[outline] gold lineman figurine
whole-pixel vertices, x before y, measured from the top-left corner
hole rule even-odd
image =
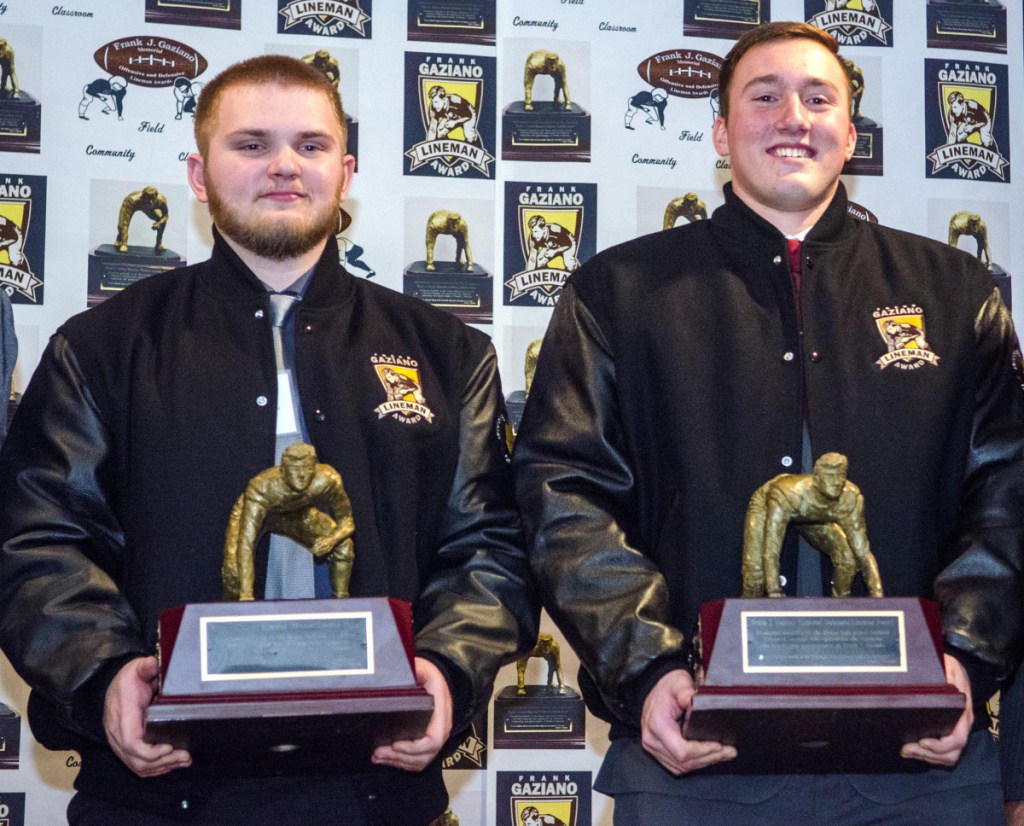
[[[863,498],[858,487],[846,479],[848,462],[845,456],[832,452],[822,455],[815,463],[812,474],[784,474],[777,476],[757,489],[749,503],[745,521],[742,574],[744,598],[782,597],[779,570],[780,551],[787,526],[791,524],[814,547],[829,557],[833,564],[833,597],[850,596],[854,576],[861,571],[870,596],[883,597],[883,590],[876,560],[871,552],[864,523]]]
[[[531,53],[527,58],[524,69],[524,110],[533,111],[532,93],[535,78],[538,74],[551,76],[554,82],[554,92],[553,101],[556,109],[560,107],[569,110],[571,106],[570,96],[567,80],[566,64],[558,54],[544,50],[538,50]]]
[[[558,644],[551,634],[545,633],[540,633],[535,647],[529,654],[517,660],[517,695],[526,695],[525,674],[530,658],[543,658],[548,665],[547,682],[547,687],[554,687],[557,680],[557,686],[559,693],[563,693],[564,687],[560,657],[560,649]]]
[[[468,225],[466,221],[459,213],[441,209],[433,212],[428,218],[425,235],[426,249],[426,269],[433,272],[436,268],[434,262],[434,250],[438,234],[452,235],[456,242],[455,263],[457,267],[461,265],[465,256],[465,270],[470,271],[472,267],[472,253],[470,247]]]
[[[225,600],[254,600],[254,548],[263,534],[269,532],[288,537],[308,548],[317,559],[326,557],[333,597],[348,598],[354,554],[353,536],[355,529],[350,501],[338,472],[328,465],[318,463],[315,449],[310,444],[296,443],[282,451],[281,464],[263,471],[252,478],[232,509],[226,534],[222,572],[223,596]]]
[[[154,221],[151,228],[157,232],[154,248],[154,252],[162,252],[165,248],[162,241],[169,214],[167,199],[153,186],[148,186],[141,190],[131,193],[124,198],[118,215],[117,235],[115,243],[120,252],[127,252],[129,227],[132,218],[137,212],[141,212]]]

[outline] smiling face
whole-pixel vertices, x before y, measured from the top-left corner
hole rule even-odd
[[[209,131],[206,153],[188,157],[189,182],[199,201],[207,203],[216,226],[230,242],[266,260],[279,261],[296,258],[322,246],[338,224],[338,209],[347,192],[354,166],[353,158],[344,154],[344,137],[331,103],[320,90],[290,84],[264,83],[235,85],[219,100]]]
[[[826,208],[838,186],[838,178],[846,161],[853,155],[857,133],[850,120],[849,84],[844,68],[836,57],[820,44],[805,38],[772,41],[752,48],[739,60],[729,86],[730,102],[727,119],[719,117],[713,127],[713,143],[720,155],[730,157],[733,190],[747,205],[786,234],[793,235],[813,225]]]

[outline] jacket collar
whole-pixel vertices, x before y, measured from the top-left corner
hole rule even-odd
[[[725,205],[715,210],[711,220],[728,236],[743,244],[752,243],[774,249],[782,244],[783,234],[772,224],[753,211],[733,190],[731,182],[724,185]],[[847,197],[844,185],[840,182],[836,193],[823,215],[807,234],[805,241],[830,243],[839,241],[848,222]]]
[[[224,239],[215,225],[212,229],[214,244],[206,275],[205,283],[225,300],[266,301],[267,288]],[[304,308],[334,306],[348,299],[353,289],[353,277],[340,265],[337,241],[333,235],[328,238],[324,251],[313,271],[302,302]]]

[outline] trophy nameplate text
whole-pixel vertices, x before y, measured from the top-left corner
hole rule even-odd
[[[115,244],[101,244],[90,252],[88,258],[88,283],[87,306],[91,307],[97,305],[126,287],[151,275],[185,266],[187,262],[175,250],[166,249],[158,252],[150,248],[133,245],[124,253],[120,252]]]
[[[410,604],[388,598],[351,598],[347,599],[281,600],[193,604],[165,610],[160,617],[160,690],[146,714],[146,739],[188,749],[197,763],[205,765],[259,765],[353,767],[366,765],[375,746],[423,736],[433,705],[431,696],[415,683]]]
[[[517,101],[506,107],[502,115],[502,158],[512,160],[586,162],[590,160],[591,146],[591,115],[574,102],[565,108],[550,101],[537,101],[532,111],[525,109],[523,102]]]
[[[877,122],[869,118],[862,118],[854,122],[856,133],[856,141],[853,155],[843,168],[843,174],[879,176],[883,174],[884,162],[884,130]]]
[[[942,658],[941,626],[937,604],[919,598],[802,598],[780,599],[728,599],[705,604],[700,610],[698,687],[684,731],[686,739],[718,741],[736,746],[738,759],[722,766],[724,770],[758,772],[911,771],[923,765],[898,756],[903,743],[949,734],[964,710],[964,696],[946,681]]]
[[[496,36],[496,0],[408,0],[407,38],[411,41],[423,41],[469,43],[494,46]]]
[[[770,8],[770,0],[685,0],[683,11],[683,35],[688,36],[699,36],[735,40],[747,31],[771,19]]]
[[[9,769],[18,769],[20,756],[20,715],[0,701],[0,770]]]
[[[1002,299],[1008,310],[1012,311],[1012,283],[1010,274],[1003,269],[999,264],[993,264],[991,270],[993,280],[1000,291]]]
[[[145,22],[150,23],[158,23],[237,29],[241,29],[241,8],[242,0],[145,0]]]
[[[493,319],[493,276],[476,262],[468,267],[450,261],[438,261],[434,270],[427,270],[425,260],[412,263],[405,269],[403,279],[403,292],[450,312],[467,323],[490,324]]]
[[[0,151],[35,153],[39,153],[41,137],[41,104],[30,93],[21,90],[18,99],[5,95],[0,95]]]
[[[1007,50],[1007,21],[1006,8],[997,0],[927,0],[927,47],[932,48],[961,49],[1005,54]]]

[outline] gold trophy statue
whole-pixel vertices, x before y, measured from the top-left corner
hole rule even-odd
[[[41,104],[32,94],[21,87],[16,69],[16,47],[7,36],[0,36],[0,151],[39,153],[41,133]],[[31,51],[33,44],[22,41],[19,49]]]
[[[523,98],[504,107],[502,114],[502,158],[517,160],[564,161],[588,162],[590,158],[591,142],[591,115],[571,98],[566,59],[558,53],[543,49],[537,49],[524,56]],[[535,87],[547,88],[547,77],[551,80],[552,92],[543,99],[534,100]]]
[[[686,224],[702,220],[707,220],[707,207],[695,192],[689,192],[684,195],[672,199],[666,206],[663,221],[663,229],[669,229],[675,226],[678,219],[683,218]]]
[[[128,194],[122,202],[118,218],[116,244],[119,252],[125,253],[129,251],[128,240],[129,226],[134,215],[139,211],[154,221],[152,228],[156,233],[154,252],[163,252],[165,248],[162,241],[169,214],[168,206],[166,197],[160,193],[155,186],[148,186],[141,190]]]
[[[338,61],[325,49],[320,49],[314,53],[306,55],[302,58],[302,61],[314,67],[330,80],[334,87],[338,88],[340,81],[340,69]]]
[[[456,269],[463,268],[467,271],[472,271],[472,254],[469,241],[469,231],[467,221],[458,213],[443,209],[435,211],[429,216],[426,226],[425,236],[426,250],[426,270],[435,272],[434,253],[437,236],[441,234],[453,236],[456,243],[456,250],[454,262]]]
[[[146,714],[146,739],[188,749],[197,763],[209,766],[252,765],[284,771],[302,768],[355,768],[365,765],[377,744],[422,737],[434,706],[431,696],[415,682],[411,604],[385,597],[349,597],[355,527],[351,504],[338,471],[318,461],[314,446],[299,442],[283,450],[280,464],[254,475],[231,509],[226,532],[222,573],[223,602],[182,605],[161,612],[159,631],[160,687]],[[298,541],[329,566],[332,599],[254,600],[255,548],[266,533],[276,533]]]
[[[530,391],[535,373],[543,339],[535,339],[528,344],[525,354],[524,367],[525,389],[513,391],[506,399],[506,408],[509,419],[509,428],[512,437],[508,439],[510,451],[521,421],[526,402]]]
[[[152,184],[124,195],[121,201],[117,219],[117,231],[114,243],[101,243],[90,252],[88,267],[88,306],[94,306],[127,286],[151,275],[183,266],[187,263],[180,254],[164,245],[164,236],[169,220],[169,199]],[[130,242],[130,229],[133,217],[140,212],[152,221],[151,228],[156,234],[152,246]]]
[[[551,690],[557,685],[557,690],[560,694],[564,689],[564,681],[561,667],[560,646],[550,633],[541,633],[535,646],[528,655],[517,659],[517,695],[526,696],[526,672],[530,658],[537,658],[544,659],[548,667],[546,687]]]
[[[833,564],[833,596],[846,597],[850,595],[854,577],[858,571],[862,572],[870,597],[883,597],[883,591],[877,563],[870,549],[864,522],[864,501],[859,489],[846,478],[847,458],[837,453],[826,453],[818,459],[811,474],[781,474],[760,487],[751,498],[746,515],[742,565],[744,598],[782,597],[779,573],[780,552],[787,527],[791,525],[815,548],[830,558]]]
[[[991,252],[989,245],[987,225],[980,215],[964,210],[956,212],[950,219],[948,230],[948,245],[954,248],[958,247],[959,239],[965,235],[974,239],[977,245],[976,258],[991,271],[993,267]]]
[[[571,109],[570,95],[567,79],[567,72],[565,63],[558,54],[544,50],[538,50],[531,53],[527,58],[524,69],[524,108],[528,111],[532,111],[534,107],[532,100],[534,81],[538,74],[551,76],[554,82],[554,90],[553,101],[555,108]]]
[[[268,469],[253,477],[232,508],[226,533],[222,574],[223,595],[226,600],[253,600],[255,546],[265,533],[276,533],[287,537],[308,548],[317,560],[325,557],[329,567],[332,595],[336,598],[348,598],[354,555],[353,536],[355,528],[350,501],[338,472],[328,465],[318,463],[314,447],[304,443],[296,443],[283,450],[280,465]]]
[[[430,211],[425,224],[425,258],[413,261],[405,268],[403,276],[403,292],[445,309],[466,322],[486,324],[493,322],[493,279],[491,273],[473,259],[468,222],[462,213],[447,208]],[[454,239],[455,251],[453,259],[442,256],[440,260],[435,260],[435,249],[439,236],[449,236]]]
[[[964,696],[945,680],[938,606],[925,599],[883,596],[881,577],[867,537],[863,494],[847,477],[848,458],[832,451],[817,458],[811,474],[782,474],[761,485],[752,495],[745,518],[742,565],[743,599],[720,599],[701,606],[693,650],[696,693],[682,732],[685,739],[721,742],[737,746],[736,771],[756,771],[767,764],[780,771],[826,772],[913,770],[899,755],[903,744],[950,733],[964,708]],[[783,599],[779,560],[783,541],[790,527],[833,563],[833,596],[803,596]],[[857,573],[862,574],[867,597],[850,596]]]
[[[516,685],[507,685],[499,691],[494,701],[494,748],[538,748],[583,748],[585,740],[585,714],[583,700],[579,693],[564,682],[559,644],[550,633],[540,633],[535,646],[529,654],[517,660],[516,667],[517,677]],[[542,684],[527,683],[527,670],[531,659],[543,659],[547,665],[546,683]]]

